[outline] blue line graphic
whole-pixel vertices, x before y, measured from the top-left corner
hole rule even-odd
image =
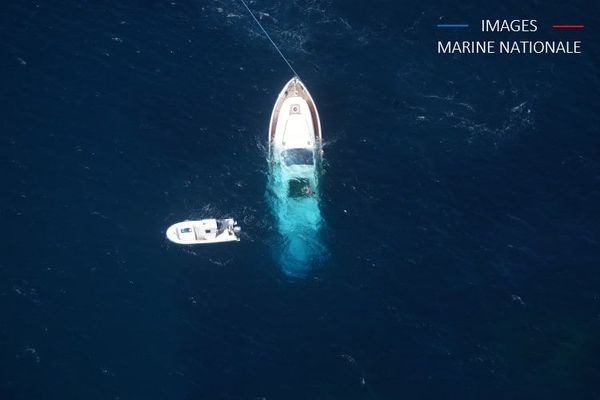
[[[469,24],[437,24],[437,27],[440,28],[468,28],[469,26]]]

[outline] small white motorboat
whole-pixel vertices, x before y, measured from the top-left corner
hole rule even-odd
[[[240,240],[239,235],[241,229],[233,218],[225,219],[208,219],[179,222],[169,227],[166,232],[167,238],[174,243],[183,244],[203,244],[227,242]]]

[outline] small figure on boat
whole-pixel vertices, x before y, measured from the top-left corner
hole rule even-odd
[[[309,185],[305,185],[307,186],[303,186],[302,191],[306,196],[308,196],[312,195],[312,190]]]

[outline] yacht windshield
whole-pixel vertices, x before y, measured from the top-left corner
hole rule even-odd
[[[297,165],[314,165],[314,160],[312,151],[307,149],[298,148],[296,149],[291,149],[283,151],[281,155],[284,162],[286,166]]]

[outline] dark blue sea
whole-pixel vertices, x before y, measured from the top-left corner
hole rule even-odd
[[[248,3],[299,73],[315,99],[321,115],[325,145],[320,202],[324,256],[309,265],[304,276],[287,275],[274,251],[280,238],[267,199],[267,125],[275,98],[292,74],[237,0],[160,0],[8,0],[0,4],[0,172],[0,400],[59,399],[222,399],[226,400],[299,399],[600,399],[600,50],[598,46],[599,6],[594,1],[413,1],[255,0]],[[435,41],[487,39],[583,40],[583,55],[439,55]],[[193,247],[174,245],[165,238],[166,227],[180,220],[232,216],[244,229],[240,243]],[[482,34],[476,30],[481,18],[537,18],[539,32]],[[472,23],[471,30],[437,30],[440,22]],[[584,30],[553,31],[552,23],[585,23]]]

